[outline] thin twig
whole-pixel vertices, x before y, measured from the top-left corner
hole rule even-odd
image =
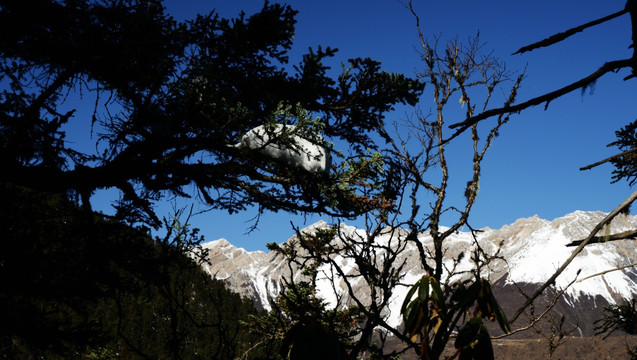
[[[516,329],[508,333],[503,334],[496,336],[492,336],[491,339],[499,339],[512,336],[514,334],[525,331],[533,327],[546,315],[554,308],[558,301],[566,291],[572,284],[576,282],[577,278],[575,278],[565,287],[554,296],[550,304],[546,308],[538,317],[534,317],[534,315],[529,316],[530,323],[526,326]]]
[[[578,282],[580,282],[590,278],[606,274],[607,273],[620,270],[631,267],[637,266],[637,262],[615,268],[600,272],[583,278],[577,281]]]

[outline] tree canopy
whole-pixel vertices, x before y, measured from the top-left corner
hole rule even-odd
[[[337,183],[357,183],[344,174],[354,163],[343,157],[330,177],[311,174],[271,161],[254,150],[230,148],[251,128],[270,123],[288,123],[320,131],[330,142],[338,141],[357,160],[375,143],[371,139],[379,133],[386,112],[398,103],[414,104],[424,85],[407,77],[382,71],[379,63],[368,58],[349,59],[338,78],[330,77],[325,60],[335,55],[337,50],[327,47],[309,51],[298,65],[289,65],[287,53],[292,45],[296,12],[288,6],[266,3],[259,13],[230,20],[219,17],[215,12],[180,23],[167,14],[160,1],[63,1],[43,0],[35,2],[3,1],[0,10],[3,37],[0,41],[0,79],[4,85],[1,97],[0,132],[5,140],[0,155],[3,172],[0,181],[26,185],[33,188],[74,194],[88,208],[94,190],[115,188],[122,194],[116,218],[159,224],[151,203],[167,194],[198,196],[212,208],[239,211],[251,204],[272,211],[319,212],[348,216],[361,212],[359,207],[350,205],[352,186],[333,186]],[[65,139],[65,124],[75,121],[91,122],[99,150],[93,153],[74,150]],[[72,93],[81,94],[81,101],[71,101]],[[93,110],[82,114],[80,106]]]

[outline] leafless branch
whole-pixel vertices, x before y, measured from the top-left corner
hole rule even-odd
[[[500,108],[488,110],[469,118],[464,121],[448,126],[453,129],[457,128],[456,132],[444,142],[447,143],[461,134],[472,126],[480,121],[497,115],[517,113],[530,107],[545,103],[545,110],[550,102],[577,89],[583,88],[594,82],[602,76],[610,72],[615,72],[623,68],[631,67],[635,64],[635,60],[631,59],[626,59],[608,62],[591,74],[577,81],[552,92],[539,96],[522,103],[516,105],[506,106]]]
[[[625,78],[625,80],[635,77],[635,70],[637,67],[637,54],[634,52],[632,58],[607,62],[595,72],[577,81],[552,92],[536,97],[520,104],[489,110],[458,123],[452,125],[449,127],[458,129],[446,142],[456,137],[478,122],[496,115],[505,114],[517,113],[530,107],[545,103],[545,110],[551,101],[575,90],[580,88],[584,88],[594,82],[602,76],[610,72],[616,72],[623,68],[633,68],[633,73]],[[586,28],[612,19],[626,13],[630,13],[633,23],[632,31],[633,33],[633,49],[637,51],[634,46],[637,29],[637,1],[633,0],[627,1],[625,9],[575,28],[569,30],[563,33],[557,34],[539,42],[520,49],[515,53],[520,53],[556,43]]]
[[[592,169],[593,168],[600,165],[613,160],[617,158],[620,158],[626,155],[631,154],[635,152],[637,152],[637,148],[629,150],[622,152],[622,153],[611,156],[605,159],[592,164],[581,168],[580,167],[580,171]]]
[[[529,319],[529,323],[528,325],[514,330],[509,333],[490,337],[493,339],[499,339],[509,337],[517,333],[525,331],[530,329],[534,327],[552,310],[559,300],[570,286],[578,280],[575,278],[566,286],[554,295],[551,302],[540,315],[536,317],[532,315]]]
[[[610,241],[623,240],[629,240],[637,238],[637,230],[631,230],[624,232],[610,235],[606,236],[596,236],[591,239],[588,244],[598,243],[602,243]],[[586,239],[582,240],[576,240],[569,243],[565,246],[571,246],[569,247],[577,246],[583,243]]]
[[[540,41],[527,46],[525,46],[516,51],[513,55],[522,53],[540,48],[549,46],[561,41],[571,36],[588,28],[602,23],[608,21],[625,14],[629,12],[627,8],[624,9],[604,17],[591,21],[587,23],[570,29],[564,32],[559,33],[551,36]]]

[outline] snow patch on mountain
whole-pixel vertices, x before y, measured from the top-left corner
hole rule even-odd
[[[536,217],[519,220],[512,224],[494,232],[491,236],[498,236],[506,238],[502,256],[507,260],[508,275],[507,282],[530,283],[540,284],[548,280],[555,272],[571,255],[576,248],[565,246],[572,241],[585,238],[600,221],[605,217],[604,213],[578,211],[550,222]],[[633,240],[600,244],[590,244],[582,251],[556,280],[555,286],[562,289],[568,287],[566,293],[572,302],[582,296],[601,296],[609,302],[614,303],[622,299],[630,299],[637,292],[636,273],[634,269],[613,272],[580,281],[576,280],[634,262],[637,257],[637,250]],[[637,217],[620,215],[611,224],[608,233],[617,233],[637,228]],[[577,281],[569,286],[572,281]]]

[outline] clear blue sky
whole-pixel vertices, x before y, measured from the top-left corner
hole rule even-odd
[[[613,140],[615,130],[633,120],[637,114],[637,80],[622,81],[628,72],[606,76],[597,82],[593,94],[576,92],[552,102],[547,111],[539,106],[514,117],[500,133],[484,162],[480,193],[470,219],[472,226],[498,228],[519,218],[537,215],[550,220],[576,210],[611,210],[631,193],[626,183],[610,184],[611,166],[605,165],[586,172],[579,171],[579,167],[593,163],[614,153],[605,146]],[[518,48],[563,30],[620,10],[626,0],[584,1],[432,1],[415,0],[424,35],[430,38],[439,34],[443,40],[455,37],[464,40],[480,31],[480,37],[512,70],[527,67],[527,77],[519,93],[518,102],[560,87],[591,73],[606,61],[630,58],[630,20],[628,15],[580,33],[558,45],[521,55],[510,55]],[[299,11],[291,60],[293,64],[311,46],[330,46],[340,49],[332,65],[338,70],[340,62],[353,57],[369,57],[381,61],[385,70],[413,75],[422,65],[415,50],[418,42],[414,18],[397,0],[315,1],[305,0],[286,2]],[[257,231],[245,234],[256,212],[249,212],[230,216],[221,212],[209,212],[197,216],[191,221],[209,241],[224,238],[248,250],[263,249],[266,242],[286,240],[292,233],[289,220],[302,227],[318,220],[319,216],[293,217],[286,213],[264,214]],[[222,17],[234,17],[242,10],[250,14],[261,8],[263,1],[243,0],[202,1],[194,0],[171,0],[166,2],[167,9],[178,21],[215,8]],[[465,178],[455,175],[464,173],[451,164],[451,181],[461,185],[450,196],[462,197]],[[426,91],[419,106],[427,111],[432,105],[431,97]],[[388,122],[406,116],[403,110],[389,115]],[[455,147],[467,146],[460,141]]]

